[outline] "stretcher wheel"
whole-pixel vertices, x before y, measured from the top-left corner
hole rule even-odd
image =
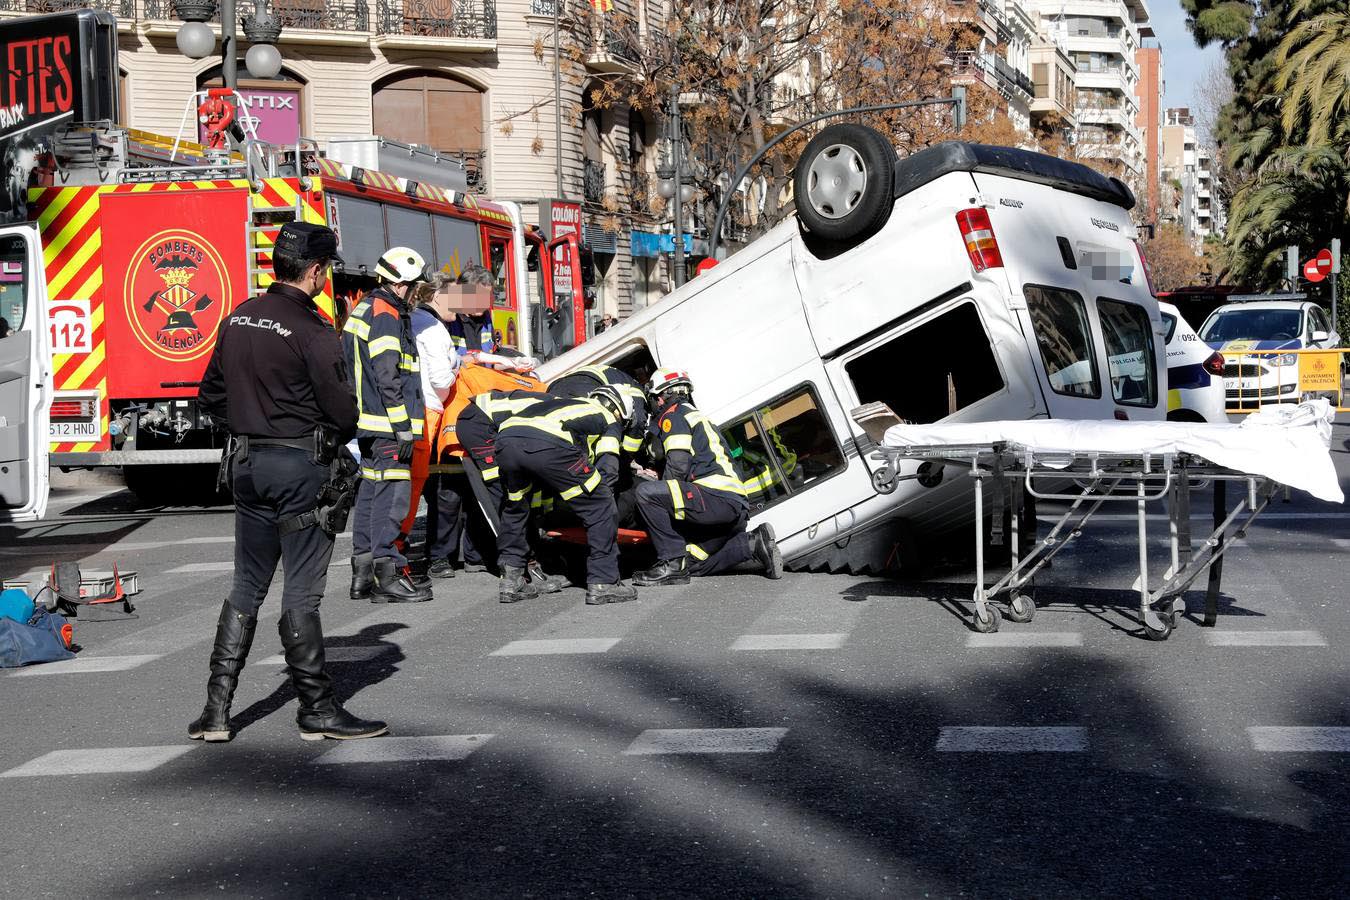
[[[1174,613],[1158,614],[1164,628],[1158,629],[1154,629],[1145,624],[1145,632],[1149,640],[1156,641],[1162,641],[1167,640],[1174,628],[1176,619]]]
[[[985,603],[987,618],[981,619],[977,608],[971,624],[978,633],[994,633],[999,630],[1001,615],[999,609],[991,604]]]
[[[1010,601],[1007,614],[1008,620],[1015,623],[1024,624],[1032,621],[1036,611],[1035,601],[1030,596],[1023,594],[1014,594]]]

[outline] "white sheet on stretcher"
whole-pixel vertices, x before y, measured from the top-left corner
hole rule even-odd
[[[1001,440],[1036,452],[1040,465],[1051,465],[1053,454],[1078,455],[1092,452],[1113,453],[1187,453],[1227,469],[1263,476],[1335,503],[1345,500],[1328,450],[1334,413],[1327,400],[1316,400],[1293,406],[1268,407],[1239,424],[1050,419],[897,425],[887,429],[882,446],[893,448],[911,446],[986,446]]]

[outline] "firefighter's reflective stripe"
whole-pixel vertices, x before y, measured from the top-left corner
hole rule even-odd
[[[683,493],[679,481],[670,479],[667,483],[672,498],[674,518],[682,521],[685,517],[685,510]]]
[[[744,490],[747,493],[766,491],[776,483],[776,478],[771,468],[766,467],[757,475],[751,478],[742,479],[741,483]]]
[[[400,368],[404,371],[413,372],[420,372],[420,362],[418,358],[409,354],[403,353],[401,356]]]
[[[527,486],[526,488],[516,491],[512,491],[508,492],[508,500],[511,502],[519,502],[522,500],[531,492],[532,488]]]
[[[401,342],[397,336],[387,335],[368,341],[367,345],[369,358],[374,358],[386,352],[391,352],[400,354],[402,360],[407,358],[402,353]]]
[[[493,397],[494,392],[489,391],[474,396],[473,403],[493,420],[495,424],[499,425],[511,416],[523,411],[545,399],[545,394],[532,397]]]
[[[665,438],[664,445],[666,452],[676,451],[693,452],[693,443],[691,435],[673,435]]]
[[[480,473],[481,479],[485,482],[497,479],[501,473],[498,466],[494,465],[484,469]]]
[[[354,307],[344,325],[343,332],[350,333],[364,341],[369,341],[369,325],[360,318],[368,309],[368,304],[361,303]]]
[[[613,454],[618,455],[620,451],[620,443],[617,437],[610,435],[600,437],[595,443],[593,449],[594,455]]]
[[[541,491],[536,491],[531,495],[530,504],[532,511],[543,513],[553,510],[554,500],[552,494]]]
[[[703,487],[735,494],[741,496],[745,496],[745,490],[740,479],[734,476],[719,474],[712,474],[694,479],[694,483]]]
[[[561,492],[560,496],[562,500],[566,501],[578,496],[583,493],[588,493],[594,491],[596,487],[600,484],[601,478],[600,472],[595,469],[582,485],[576,485]]]
[[[644,437],[640,435],[625,435],[622,442],[622,448],[624,452],[631,454],[636,453],[641,449]]]
[[[696,544],[690,543],[685,546],[686,553],[698,560],[705,561],[709,558],[709,554]]]
[[[531,429],[545,433],[570,443],[574,441],[571,432],[566,429],[565,424],[575,419],[600,413],[613,421],[617,418],[606,408],[597,403],[589,402],[577,404],[570,408],[556,410],[548,414],[522,417],[516,416],[507,420],[500,426],[500,430],[515,429]]]
[[[392,419],[369,413],[361,413],[358,417],[358,429],[371,432],[378,432],[392,435],[397,431],[409,431],[415,436],[421,436],[424,432],[424,424],[422,419],[409,420],[405,407],[396,407],[399,416]]]
[[[362,466],[361,471],[361,477],[366,480],[378,482],[383,481],[411,481],[411,471],[407,468],[392,468],[383,470]]]

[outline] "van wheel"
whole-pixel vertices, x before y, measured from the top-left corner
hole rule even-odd
[[[827,127],[811,140],[797,164],[794,176],[794,195],[798,220],[806,231],[827,241],[855,243],[879,231],[888,219],[894,204],[893,188],[896,154],[889,142],[877,130],[857,124],[835,124]]]

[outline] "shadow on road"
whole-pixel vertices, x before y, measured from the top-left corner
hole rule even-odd
[[[815,675],[760,660],[718,671],[648,658],[598,658],[564,668],[596,688],[568,702],[530,700],[505,679],[498,690],[446,701],[464,721],[512,723],[467,761],[314,766],[240,741],[204,749],[129,786],[142,799],[194,797],[182,825],[192,828],[195,809],[246,810],[260,797],[293,804],[299,812],[272,820],[263,811],[209,824],[209,840],[185,841],[177,858],[159,857],[99,890],[107,898],[190,891],[255,896],[385,896],[560,897],[603,896],[1028,896],[1332,896],[1343,890],[1349,784],[1342,759],[1280,755],[1290,774],[1254,780],[1246,767],[1274,764],[1252,756],[1240,727],[1220,735],[1182,736],[1168,687],[1116,662],[1070,651],[1013,666],[971,665],[957,684],[940,676],[907,678],[904,690],[871,687],[865,674],[834,663]],[[776,753],[630,757],[621,753],[640,731],[651,726],[788,727]],[[941,726],[972,725],[1087,726],[1092,744],[1088,753],[940,753],[934,747]],[[1338,722],[1345,716],[1343,683],[1306,690],[1299,705],[1310,722]]]

